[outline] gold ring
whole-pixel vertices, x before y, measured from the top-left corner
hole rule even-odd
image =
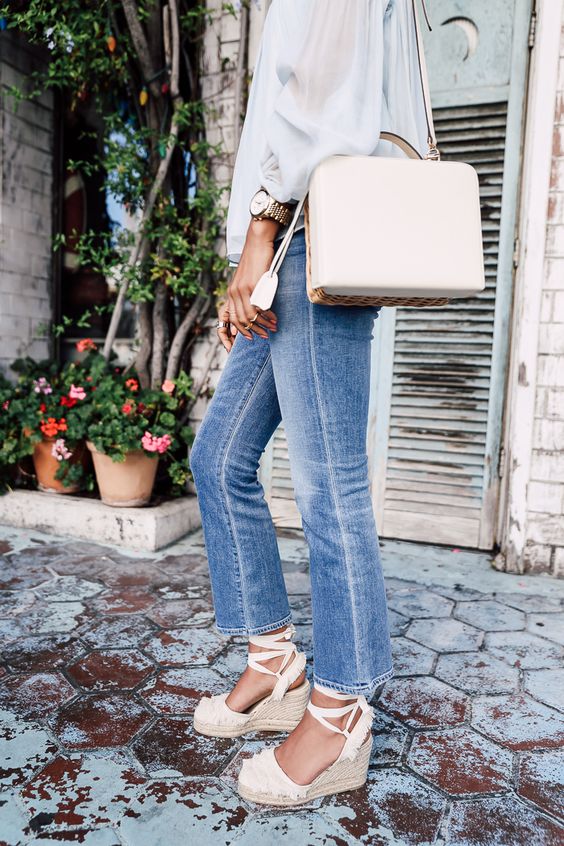
[[[244,326],[245,331],[246,330],[249,330],[251,327],[252,323],[250,323]]]
[[[259,313],[258,310],[254,317],[250,322],[250,325],[254,324],[256,320],[257,320],[260,315],[260,311]]]

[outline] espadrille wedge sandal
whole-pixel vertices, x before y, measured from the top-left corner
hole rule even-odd
[[[338,708],[323,708],[309,703],[307,707],[311,714],[323,725],[332,731],[343,735],[347,740],[337,760],[306,786],[298,784],[288,777],[277,762],[274,747],[270,747],[243,762],[238,781],[238,793],[247,800],[262,804],[289,807],[302,805],[318,797],[361,788],[366,780],[372,745],[371,729],[374,712],[362,695],[354,703]],[[348,713],[350,716],[343,731],[331,723],[326,718],[342,717]],[[334,698],[343,700],[350,699],[350,695],[343,695],[321,687],[317,688]],[[349,729],[359,709],[362,713],[355,726]]]
[[[268,651],[250,653],[248,657],[248,665],[259,672],[274,676],[277,680],[272,693],[255,704],[244,713],[234,711],[226,704],[227,694],[201,698],[194,715],[194,727],[197,732],[208,736],[233,738],[253,731],[292,731],[302,719],[309,698],[310,686],[307,680],[292,690],[288,689],[304,671],[306,660],[305,654],[298,651],[291,639],[295,632],[294,626],[290,625],[284,631],[279,633],[253,636],[249,638],[250,642]],[[263,666],[261,663],[277,657],[283,658],[280,668],[275,672]]]

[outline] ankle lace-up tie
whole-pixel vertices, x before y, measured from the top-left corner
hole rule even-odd
[[[281,632],[250,636],[248,642],[266,651],[249,653],[247,662],[250,667],[258,672],[276,677],[277,682],[271,695],[271,701],[280,701],[290,686],[299,676],[305,668],[306,658],[304,653],[299,653],[295,645],[291,640],[295,633],[295,628],[292,624]],[[262,663],[277,658],[284,658],[278,670],[274,671],[262,665]]]

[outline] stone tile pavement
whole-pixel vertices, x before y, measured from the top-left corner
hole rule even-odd
[[[385,541],[383,549],[395,659],[395,677],[375,696],[374,750],[368,783],[363,790],[321,800],[293,813],[261,808],[240,800],[234,788],[241,760],[276,737],[229,740],[205,739],[194,734],[190,718],[201,693],[223,691],[244,663],[244,643],[221,638],[214,630],[206,561],[200,532],[151,558],[93,544],[4,528],[0,538],[0,844],[79,843],[88,846],[182,846],[186,844],[246,844],[417,846],[554,846],[564,842],[563,816],[564,670],[564,584],[546,578],[510,576],[493,571],[485,554]],[[279,538],[300,641],[311,655],[310,609],[306,548],[300,533]]]

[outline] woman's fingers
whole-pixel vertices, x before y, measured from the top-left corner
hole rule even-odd
[[[225,326],[218,328],[217,332],[221,342],[225,349],[230,353],[234,339],[232,331],[232,326],[230,322],[228,306],[227,303],[222,303],[218,309],[218,320],[226,324]]]
[[[277,318],[275,314],[270,310],[268,311],[258,311],[259,316],[256,322],[260,324],[273,331],[276,331],[277,327]]]
[[[233,339],[230,332],[227,328],[218,328],[218,335],[222,344],[229,354],[233,345]]]
[[[277,317],[275,313],[271,310],[267,310],[269,311],[261,311],[261,317],[264,319],[274,323],[275,326],[277,323]]]
[[[251,331],[264,338],[268,337],[265,330],[276,331],[277,327],[276,317],[272,311],[263,312],[259,310],[251,304],[250,299],[253,289],[245,287],[239,290],[241,306],[244,310],[245,318],[245,326],[249,326]]]
[[[240,333],[249,340],[252,339],[252,333],[245,328],[247,322],[244,311],[241,304],[240,299],[237,295],[236,289],[230,287],[229,292],[229,306],[230,319]]]
[[[233,283],[228,290],[228,302],[227,307],[232,325],[248,340],[251,340],[254,333],[266,340],[268,331],[277,331],[277,319],[275,314],[270,310],[262,312],[250,304],[251,291],[241,288]]]

